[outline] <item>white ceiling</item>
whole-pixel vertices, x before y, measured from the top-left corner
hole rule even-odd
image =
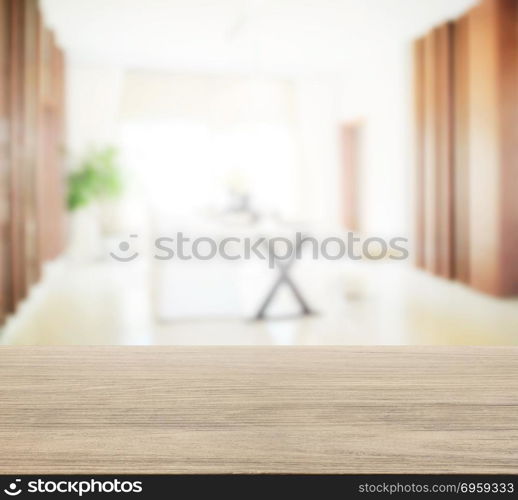
[[[407,41],[439,22],[455,17],[472,5],[476,0],[40,0],[47,24],[55,30],[59,41],[73,61],[109,64],[126,67],[175,70],[260,72],[280,74],[320,73],[342,73],[353,68],[355,63],[377,57],[384,50]]]

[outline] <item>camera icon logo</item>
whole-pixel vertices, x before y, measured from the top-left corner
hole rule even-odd
[[[21,483],[21,479],[16,479],[15,481],[10,483],[8,487],[9,488],[4,489],[4,493],[8,495],[9,496],[16,496],[22,493],[22,489],[18,483]]]
[[[118,246],[120,252],[127,255],[121,255],[116,253],[110,252],[110,256],[114,259],[120,262],[129,262],[135,259],[140,254],[137,252],[129,254],[126,253],[130,250],[130,243],[126,241],[121,241]],[[136,238],[139,236],[135,234],[131,234],[129,238]]]

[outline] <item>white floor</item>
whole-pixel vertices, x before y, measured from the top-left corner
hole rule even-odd
[[[459,284],[435,278],[404,265],[392,263],[320,262],[303,266],[298,262],[293,274],[316,313],[309,317],[263,321],[253,321],[250,314],[242,318],[205,318],[159,321],[155,319],[153,298],[156,292],[149,266],[141,261],[125,265],[104,261],[85,263],[63,260],[49,266],[43,281],[35,287],[16,315],[9,319],[0,338],[2,344],[35,345],[93,344],[152,345],[415,345],[505,345],[518,344],[518,299],[497,299],[477,293]],[[286,290],[285,297],[279,296],[272,313],[296,311]],[[251,282],[245,286],[255,287]]]

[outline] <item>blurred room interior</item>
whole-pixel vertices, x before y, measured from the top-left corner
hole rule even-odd
[[[518,345],[518,1],[512,0],[9,0],[0,0],[0,290],[0,344],[364,345],[421,344],[455,345]],[[265,312],[258,314],[280,271],[261,262],[158,261],[152,257],[152,241],[181,232],[206,237],[283,233],[296,227],[318,236],[400,238],[408,240],[409,259],[299,259],[288,272],[309,311],[304,311],[291,286],[280,286]],[[109,254],[136,252],[139,258],[123,263]]]

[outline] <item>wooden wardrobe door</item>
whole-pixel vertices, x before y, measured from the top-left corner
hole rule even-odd
[[[417,197],[418,231],[417,236],[423,240],[416,246],[423,255],[417,259],[422,260],[426,269],[431,272],[446,277],[452,277],[453,272],[453,108],[453,27],[449,22],[430,32],[421,43],[422,61],[417,68],[416,81],[422,81],[418,96],[422,110],[419,118],[421,125],[419,130],[417,175],[418,185]]]
[[[424,148],[425,140],[425,92],[424,92],[426,76],[425,53],[425,43],[424,39],[419,39],[414,44],[413,50],[414,72],[414,113],[415,175],[414,181],[415,191],[414,197],[415,217],[414,249],[415,253],[415,264],[421,268],[425,268],[426,264],[426,235],[425,228],[426,224],[425,197],[425,152]]]
[[[20,166],[24,164],[24,122],[24,104],[23,100],[24,88],[24,50],[25,11],[24,3],[14,0],[10,0],[10,46],[9,61],[10,69],[9,73],[10,79],[9,84],[10,92],[9,103],[10,111],[10,150],[11,172],[9,189],[10,215],[10,235],[11,288],[14,304],[18,303],[25,297],[27,290],[25,248],[25,204],[24,175],[25,169]]]
[[[424,181],[424,216],[425,268],[432,273],[438,273],[439,268],[437,251],[438,245],[437,206],[437,174],[436,170],[437,154],[437,120],[436,115],[437,111],[436,75],[437,71],[436,66],[437,56],[436,35],[435,31],[428,34],[424,40],[424,55],[425,73],[424,90],[424,166],[423,171]]]
[[[470,219],[469,196],[469,170],[470,166],[469,149],[469,34],[468,17],[464,16],[455,23],[454,79],[455,83],[454,97],[455,123],[455,159],[454,192],[454,272],[455,278],[464,283],[469,283],[470,275]]]
[[[469,13],[468,23],[469,49],[469,134],[470,184],[470,281],[473,286],[485,292],[497,295],[509,295],[518,292],[518,2],[514,0],[484,0]]]
[[[64,240],[65,211],[63,150],[64,106],[64,63],[63,54],[56,46],[53,34],[47,29],[43,29],[41,33],[41,53],[40,78],[41,84],[39,149],[38,180],[39,195],[38,200],[40,217],[38,222],[40,238],[39,246],[41,262],[55,258],[63,248]]]
[[[51,34],[44,27],[37,0],[0,0],[0,289],[0,325],[8,314],[14,312],[17,304],[26,297],[29,288],[40,278],[43,262],[58,255],[64,244],[63,231],[65,214],[63,162],[62,158],[64,121],[64,59]]]
[[[437,258],[438,274],[446,278],[453,278],[453,177],[454,173],[453,82],[453,23],[447,23],[435,30],[436,57],[436,146],[436,212]]]
[[[24,237],[25,280],[27,289],[33,284],[39,280],[41,267],[39,244],[38,207],[38,172],[41,156],[38,147],[38,137],[41,132],[40,127],[40,74],[39,70],[40,62],[40,53],[39,49],[41,25],[41,20],[36,0],[25,0],[24,7],[23,62],[23,144],[22,161],[19,167],[22,171],[23,185]]]
[[[10,283],[11,279],[10,246],[11,239],[10,232],[10,195],[9,191],[11,164],[10,162],[9,139],[10,130],[9,111],[9,42],[10,9],[9,0],[0,0],[0,325],[13,307],[12,289]]]

